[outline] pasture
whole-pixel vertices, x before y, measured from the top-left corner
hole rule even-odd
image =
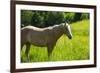
[[[51,58],[48,58],[47,49],[47,47],[40,47],[32,45],[31,44],[31,48],[29,54],[29,59],[26,58],[25,51],[25,46],[24,46],[22,51],[21,54],[21,62],[39,62],[54,61],[61,61],[76,60],[85,60],[89,59],[89,38],[90,40],[89,35],[89,24],[90,24],[89,20],[84,20],[76,22],[72,24],[71,23],[71,28],[73,36],[74,37],[70,40],[69,38],[68,40],[68,37],[64,35],[57,41],[56,46],[55,46],[53,51],[50,57]]]

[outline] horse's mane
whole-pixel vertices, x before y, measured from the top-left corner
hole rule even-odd
[[[56,24],[52,26],[41,28],[29,25],[25,27],[21,28],[21,30],[28,28],[33,29],[39,30],[43,31],[41,30],[51,29],[61,26],[65,25],[63,23],[61,24]]]

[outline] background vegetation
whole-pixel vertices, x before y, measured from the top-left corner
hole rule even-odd
[[[68,36],[63,35],[57,42],[51,55],[50,58],[48,58],[47,47],[40,47],[32,45],[31,44],[31,48],[29,54],[29,59],[26,58],[25,51],[25,47],[27,46],[24,46],[22,51],[21,54],[21,62],[37,62],[54,61],[60,61],[77,60],[86,60],[90,58],[89,51],[89,29],[90,31],[89,26],[90,28],[89,14],[87,13],[83,13],[67,12],[54,12],[38,11],[32,11],[22,10],[21,13],[21,24],[22,24],[24,25],[20,25],[23,27],[29,25],[30,25],[43,28],[44,27],[53,26],[51,25],[59,24],[66,21],[70,23],[71,24],[71,28],[73,36],[73,38],[71,40],[66,37]]]
[[[87,13],[82,13],[68,12],[63,12],[49,11],[37,11],[25,10],[21,10],[21,22],[22,26],[21,24],[22,27],[29,25],[32,25],[38,27],[42,27],[40,28],[44,27],[53,26],[51,25],[59,24],[65,22],[72,23],[85,19],[89,19],[89,14]]]

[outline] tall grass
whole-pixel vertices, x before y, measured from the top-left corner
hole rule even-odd
[[[61,61],[76,60],[85,60],[89,59],[90,55],[89,54],[89,29],[90,31],[89,26],[90,23],[89,20],[84,20],[71,24],[71,26],[73,37],[71,40],[69,39],[68,38],[66,35],[64,35],[57,41],[56,46],[55,46],[53,51],[50,57],[48,59],[47,47],[40,47],[32,45],[29,53],[29,59],[26,58],[25,51],[25,46],[24,46],[22,51],[21,54],[21,62],[38,62],[53,61]]]

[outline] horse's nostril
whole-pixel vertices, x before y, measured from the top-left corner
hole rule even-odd
[[[71,37],[68,38],[71,39],[72,39],[72,35]]]

